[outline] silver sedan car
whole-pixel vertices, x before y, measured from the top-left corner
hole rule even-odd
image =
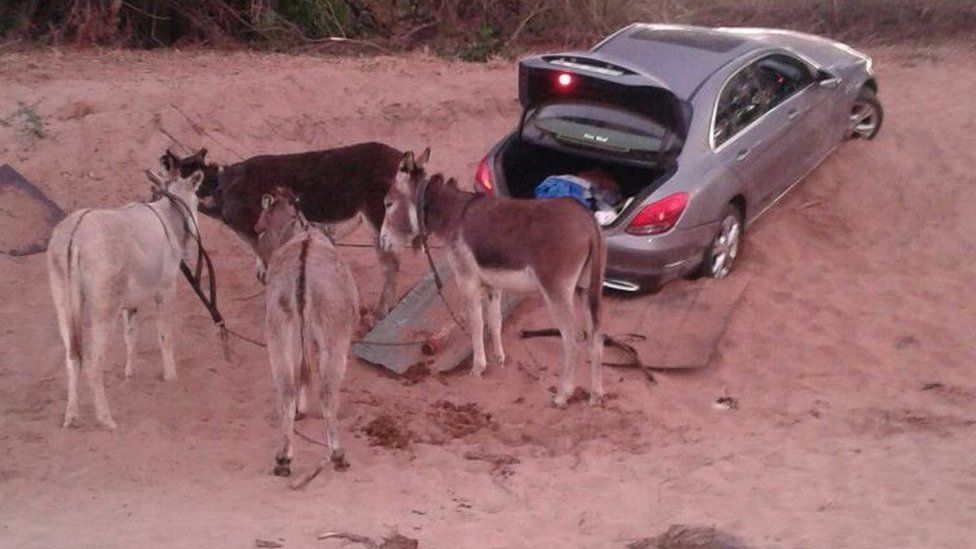
[[[519,62],[519,94],[523,112],[516,129],[493,147],[477,168],[475,187],[485,193],[528,198],[553,195],[553,176],[557,183],[589,182],[589,188],[575,188],[576,197],[594,209],[607,237],[608,253],[606,286],[623,291],[650,290],[675,277],[697,275],[724,278],[732,269],[747,225],[764,213],[828,156],[846,138],[874,138],[884,119],[870,57],[840,43],[808,34],[780,30],[633,24],[609,36],[589,51],[537,55]]]

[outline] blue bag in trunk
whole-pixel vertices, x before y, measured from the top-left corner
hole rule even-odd
[[[535,198],[544,198],[569,197],[576,199],[588,209],[595,210],[593,187],[592,189],[592,183],[584,179],[571,175],[561,175],[557,176],[549,176],[535,188]]]

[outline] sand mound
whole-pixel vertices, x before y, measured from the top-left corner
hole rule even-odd
[[[390,448],[401,449],[406,448],[410,441],[411,437],[410,432],[400,424],[397,420],[390,416],[385,414],[381,414],[369,422],[362,430],[369,438],[369,445]]]
[[[976,499],[972,457],[975,383],[972,376],[976,231],[972,138],[976,108],[967,98],[976,84],[976,57],[970,49],[933,50],[923,58],[909,48],[874,51],[887,123],[876,141],[845,143],[797,189],[749,229],[738,268],[749,280],[707,369],[656,374],[656,386],[636,369],[605,369],[605,390],[618,396],[595,408],[580,402],[559,411],[546,388],[560,380],[562,351],[558,338],[518,339],[518,331],[553,325],[540,299],[527,301],[503,328],[509,366],[475,379],[463,372],[404,380],[352,359],[343,385],[339,429],[346,454],[357,466],[341,476],[328,472],[296,494],[267,471],[280,439],[266,351],[235,340],[233,364],[224,364],[208,314],[180,282],[176,349],[180,381],[162,383],[151,307],[139,311],[136,376],[123,382],[121,334],[114,330],[103,371],[119,432],[107,433],[95,427],[87,388],[81,384],[82,429],[63,431],[64,359],[49,294],[43,255],[0,260],[0,547],[159,547],[248,547],[260,538],[291,547],[340,547],[341,540],[315,540],[322,531],[367,531],[377,541],[397,530],[429,547],[619,547],[675,524],[705,524],[761,546],[789,547],[919,547],[967,547],[973,537],[970,502]],[[246,154],[295,152],[373,139],[416,150],[432,145],[431,166],[470,184],[479,159],[518,122],[517,74],[511,61],[471,66],[421,56],[342,59],[233,52],[208,53],[91,51],[0,55],[0,114],[38,99],[48,136],[27,141],[13,127],[0,127],[0,153],[56,203],[74,208],[114,206],[146,196],[143,169],[155,166],[162,149],[208,147],[215,161],[232,162]],[[263,333],[263,304],[250,253],[229,230],[206,218],[201,229],[217,267],[221,307],[230,327],[253,337]],[[651,297],[605,300],[604,328],[611,334],[641,333],[663,349],[671,338],[639,303],[670,299],[698,283],[682,281]],[[22,195],[4,193],[0,198],[0,246],[27,244],[49,230]],[[372,249],[342,248],[367,307],[377,301],[382,275]],[[399,289],[405,290],[427,270],[422,257],[406,254]],[[345,241],[369,246],[374,236],[360,226]],[[731,394],[739,404],[735,411],[714,409],[715,400]],[[298,456],[321,455],[322,448],[300,440]],[[579,398],[585,399],[587,368],[578,367]],[[312,418],[301,421],[303,432],[322,425]]]
[[[428,415],[433,421],[449,438],[462,438],[473,434],[485,428],[496,426],[492,420],[491,414],[483,412],[476,403],[467,403],[460,405],[444,400],[434,402]]]

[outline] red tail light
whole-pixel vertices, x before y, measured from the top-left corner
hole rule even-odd
[[[481,160],[476,170],[475,179],[477,189],[489,195],[494,194],[494,187],[491,176],[491,172],[489,164],[489,157],[487,156]]]
[[[655,202],[647,206],[636,215],[627,228],[625,232],[636,235],[653,235],[663,233],[671,229],[676,223],[687,205],[689,196],[687,192],[678,192]]]
[[[575,79],[572,74],[568,73],[560,73],[557,77],[556,81],[560,88],[568,88],[573,85]]]

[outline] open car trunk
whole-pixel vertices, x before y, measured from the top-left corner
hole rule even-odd
[[[512,197],[559,196],[577,193],[580,187],[587,189],[580,200],[598,211],[597,219],[604,226],[612,225],[640,195],[648,194],[661,185],[675,169],[675,162],[683,145],[691,115],[691,106],[652,77],[589,52],[537,56],[524,59],[519,64],[520,101],[524,109],[518,130],[506,141],[499,152],[500,178]],[[550,176],[557,176],[555,181],[549,182],[537,193],[536,188]]]
[[[617,203],[612,205],[617,215],[606,224],[610,224],[634,202],[633,198],[645,192],[650,193],[664,183],[673,170],[661,167],[636,166],[582,155],[569,151],[563,151],[528,142],[513,134],[500,151],[501,177],[511,197],[533,198],[537,186],[549,176],[566,175],[576,175],[588,172],[602,172],[616,184],[619,197]]]

